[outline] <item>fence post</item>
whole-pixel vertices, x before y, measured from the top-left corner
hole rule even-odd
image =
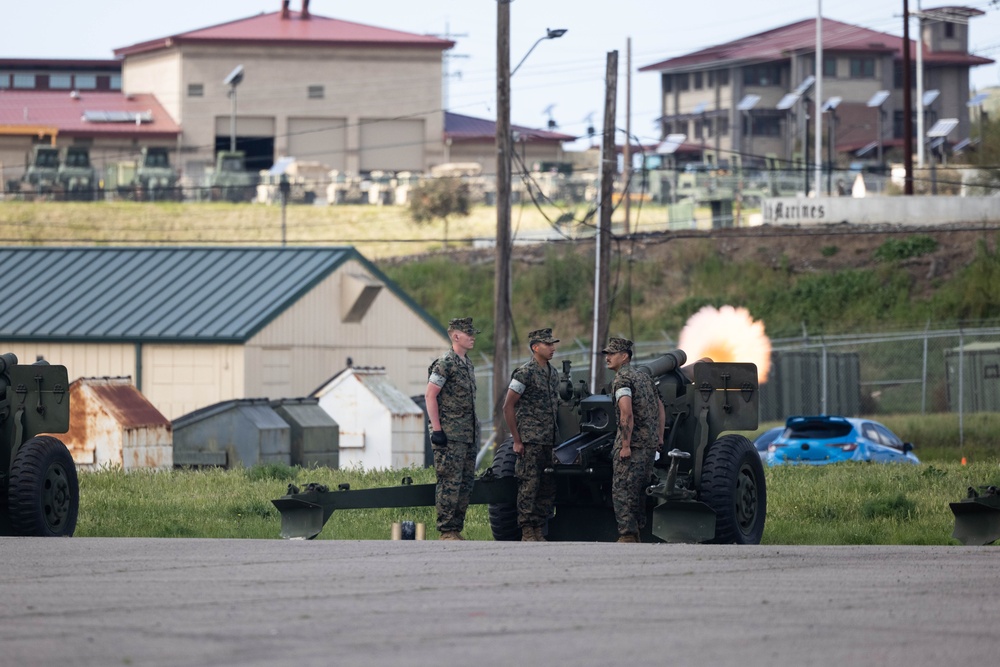
[[[960,447],[964,446],[964,336],[961,327],[959,330],[959,370],[958,374],[959,394],[958,398],[959,414],[959,427]]]
[[[928,342],[927,327],[925,327],[923,342],[922,378],[921,397],[921,414],[926,414],[926,406],[928,371]]]
[[[821,385],[821,411],[823,415],[828,415],[828,365],[827,346],[823,338],[822,343]]]

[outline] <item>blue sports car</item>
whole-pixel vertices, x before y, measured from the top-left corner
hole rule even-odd
[[[822,415],[818,416],[796,416],[788,418],[784,432],[769,445],[765,462],[769,465],[792,464],[818,465],[843,461],[853,461],[918,464],[919,460],[912,452],[912,443],[905,443],[881,423],[866,419]]]

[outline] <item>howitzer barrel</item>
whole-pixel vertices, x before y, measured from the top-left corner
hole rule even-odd
[[[665,375],[684,365],[687,359],[685,352],[679,348],[645,364],[641,364],[638,368],[654,378]]]

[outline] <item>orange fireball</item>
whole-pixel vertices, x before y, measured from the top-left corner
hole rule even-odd
[[[766,382],[771,362],[771,344],[762,322],[754,320],[747,310],[726,305],[718,309],[707,305],[690,317],[680,334],[679,345],[690,361],[708,357],[715,361],[748,362],[757,365],[759,382]]]

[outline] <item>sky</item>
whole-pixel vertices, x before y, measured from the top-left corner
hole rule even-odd
[[[604,82],[608,52],[618,51],[618,127],[625,128],[628,44],[631,40],[631,133],[644,143],[659,140],[655,120],[659,115],[658,74],[637,72],[641,67],[796,21],[815,18],[821,3],[824,17],[895,35],[902,35],[902,0],[705,0],[699,1],[655,0],[514,0],[510,6],[511,36],[510,59],[512,68],[531,51],[511,82],[512,123],[542,129],[552,118],[560,132],[583,138],[572,146],[583,149],[591,142],[585,137],[590,124],[600,133],[603,124]],[[43,3],[7,1],[0,17],[0,58],[112,58],[113,49],[280,9],[281,0],[172,0],[168,3],[145,0],[53,0]],[[457,43],[447,64],[447,107],[454,112],[490,119],[496,119],[496,0],[369,0],[365,1],[311,0],[310,10],[313,14],[413,33],[448,36]],[[957,4],[987,12],[971,21],[970,45],[974,53],[1000,60],[1000,0],[931,3],[927,0],[909,0],[910,11]],[[1000,85],[1000,65],[973,68],[972,85],[976,88]],[[563,38],[536,43],[549,29],[566,28]],[[300,9],[302,0],[292,0],[292,10]]]

